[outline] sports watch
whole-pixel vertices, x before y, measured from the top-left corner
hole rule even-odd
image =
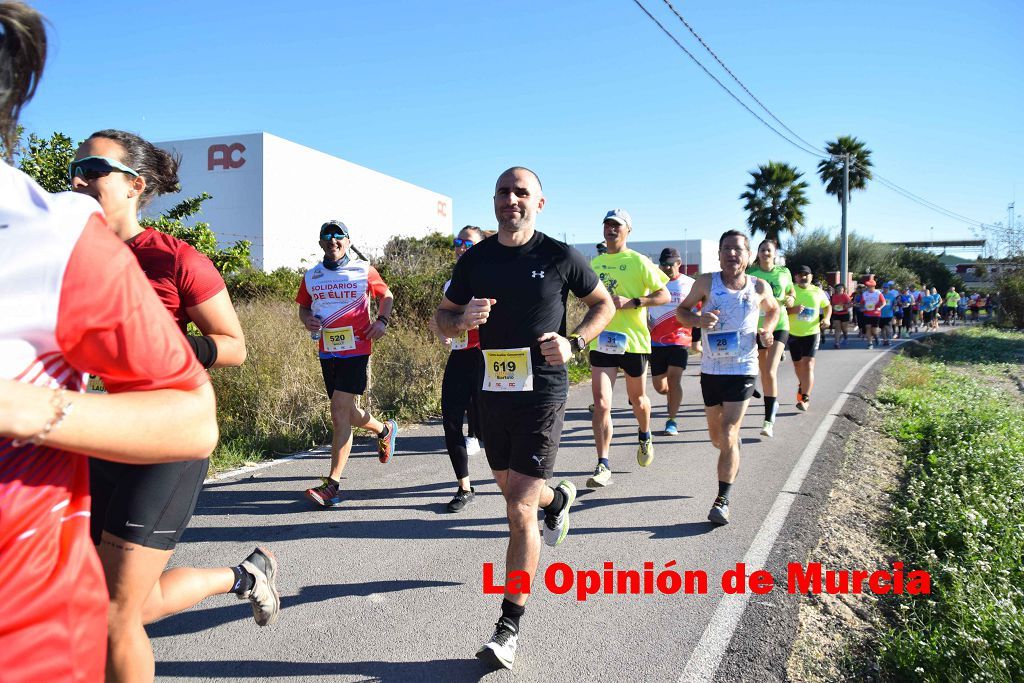
[[[573,354],[577,354],[582,353],[586,348],[588,343],[580,334],[573,334],[568,337]]]

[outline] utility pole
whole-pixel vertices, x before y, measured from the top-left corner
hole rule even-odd
[[[849,276],[848,267],[848,243],[847,220],[847,208],[849,189],[849,153],[843,154],[843,182],[842,205],[841,232],[840,275],[840,282],[844,287],[848,287],[848,280]]]

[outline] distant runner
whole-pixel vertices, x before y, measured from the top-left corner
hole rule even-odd
[[[801,266],[796,273],[795,313],[789,313],[790,323],[789,347],[798,384],[796,408],[802,411],[808,411],[814,382],[815,355],[820,343],[821,329],[827,329],[831,322],[831,306],[827,297],[821,289],[811,283],[813,274],[810,266]]]
[[[668,303],[648,308],[648,324],[650,328],[652,349],[651,360],[652,383],[656,392],[667,397],[667,410],[668,416],[664,430],[667,435],[678,434],[677,415],[683,398],[682,375],[687,366],[690,346],[692,342],[692,331],[679,323],[675,315],[676,306],[687,296],[695,280],[680,273],[681,258],[677,249],[667,247],[662,250],[659,260],[659,267],[669,280],[665,286],[671,298]]]

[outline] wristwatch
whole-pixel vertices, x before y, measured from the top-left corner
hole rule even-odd
[[[642,303],[641,299],[638,297],[636,297],[631,300],[634,305],[634,308],[640,308]]]
[[[577,354],[582,353],[587,347],[588,342],[580,335],[574,334],[568,337],[573,354]]]

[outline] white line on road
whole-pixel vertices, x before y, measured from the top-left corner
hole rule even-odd
[[[789,511],[815,458],[831,427],[850,394],[866,373],[884,354],[877,354],[853,377],[834,402],[799,458],[777,497],[742,561],[750,572],[763,569],[766,561],[782,528]],[[681,683],[703,683],[711,680],[718,668],[749,601],[750,593],[724,595],[691,655],[679,679]],[[893,350],[909,340],[902,340],[892,346]]]

